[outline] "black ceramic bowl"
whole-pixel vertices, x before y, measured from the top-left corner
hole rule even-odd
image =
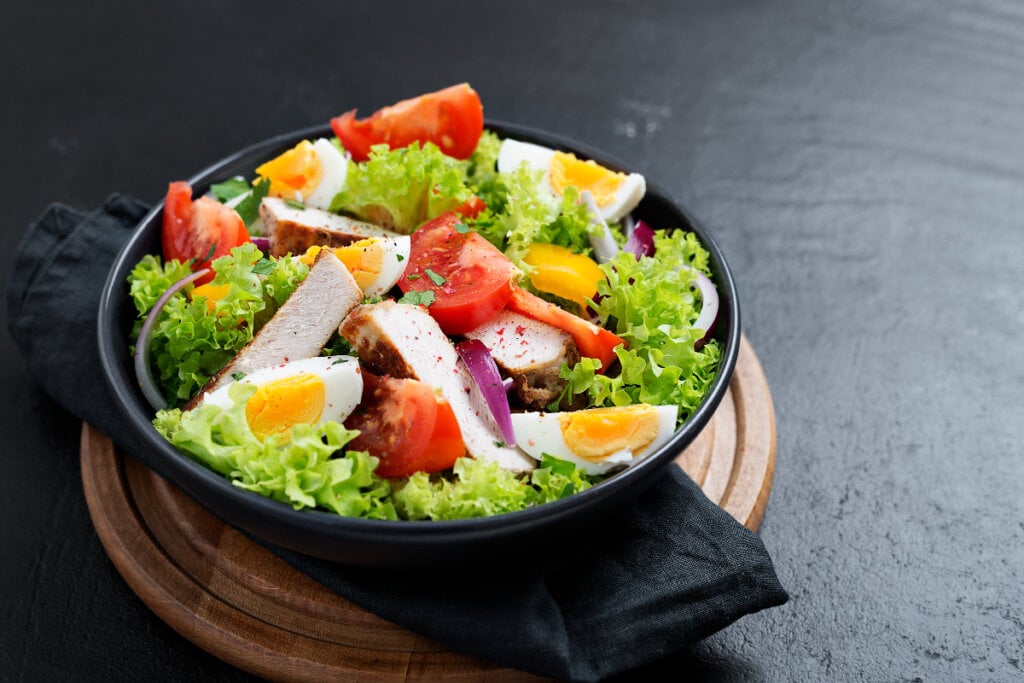
[[[733,278],[715,241],[686,210],[649,182],[646,196],[634,214],[655,228],[680,228],[695,232],[710,254],[713,277],[719,291],[721,309],[713,332],[723,351],[719,375],[699,408],[661,449],[616,475],[584,492],[528,510],[482,519],[436,522],[397,522],[348,518],[315,510],[295,510],[287,505],[238,488],[226,479],[178,452],[156,432],[151,423],[153,412],[137,385],[129,351],[129,332],[135,313],[125,282],[131,269],[146,254],[160,252],[162,205],[156,206],[143,220],[118,255],[109,274],[100,303],[98,336],[102,367],[118,406],[147,449],[139,458],[222,519],[262,539],[296,551],[342,563],[391,568],[434,567],[490,562],[509,557],[529,547],[535,559],[567,538],[596,527],[602,517],[631,502],[657,480],[665,468],[704,428],[726,391],[735,366],[740,339],[740,319]],[[243,149],[195,175],[189,181],[197,194],[205,192],[210,184],[237,175],[252,177],[256,166],[307,138],[333,135],[325,125],[292,132]],[[619,171],[625,168],[596,150],[528,128],[491,121],[486,126],[501,135],[573,152]]]

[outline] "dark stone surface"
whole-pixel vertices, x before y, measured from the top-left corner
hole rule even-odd
[[[467,79],[481,92],[488,116],[532,125],[585,141],[637,167],[688,205],[715,232],[737,276],[748,335],[759,354],[775,395],[779,440],[778,472],[762,535],[793,598],[782,608],[751,616],[647,674],[680,671],[711,679],[1020,680],[1024,675],[1024,418],[1024,265],[1024,10],[1010,1],[785,2],[519,3],[481,13],[455,3],[236,4],[216,11],[201,3],[4,2],[0,7],[0,122],[5,133],[0,178],[6,199],[0,269],[6,282],[15,245],[27,224],[53,199],[90,209],[115,190],[155,201],[167,185],[237,148],[284,130],[315,124],[354,105],[364,112],[414,94]],[[0,335],[4,453],[0,579],[0,671],[16,679],[243,679],[247,676],[205,654],[157,620],[126,586],[99,545],[84,506],[77,459],[78,424],[33,387],[5,329]]]

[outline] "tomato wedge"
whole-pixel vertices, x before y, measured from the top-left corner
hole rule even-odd
[[[360,430],[360,435],[346,446],[352,450],[365,450],[380,460],[376,473],[387,478],[406,477],[420,471],[431,473],[449,469],[465,452],[461,431],[450,406],[446,400],[436,394],[432,386],[417,380],[380,377],[363,371],[364,387],[362,401],[359,408],[344,421],[347,428]]]
[[[435,144],[446,154],[458,159],[468,159],[475,149],[483,130],[483,108],[478,94],[468,84],[464,83],[393,104],[378,111],[369,118],[358,120],[354,109],[332,119],[331,126],[345,148],[356,161],[364,161],[369,158],[370,146],[378,144],[387,144],[391,148],[402,148],[414,142]]]
[[[409,264],[398,285],[403,292],[418,291],[433,291],[434,299],[427,309],[447,335],[463,334],[474,329],[492,318],[503,309],[511,296],[518,271],[508,258],[478,233],[469,231],[459,232],[460,216],[453,212],[448,212],[426,223],[412,234]]]
[[[614,350],[617,345],[625,344],[625,340],[608,330],[598,326],[528,292],[516,286],[507,306],[508,309],[539,321],[544,322],[567,332],[573,337],[582,356],[598,359],[601,363],[601,372],[606,372],[616,358]]]
[[[232,248],[250,241],[250,237],[241,218],[236,211],[209,197],[202,197],[193,201],[191,188],[186,182],[179,181],[170,183],[165,202],[162,225],[162,247],[165,260],[194,261],[193,270],[205,267],[212,260],[229,254]],[[201,286],[214,278],[212,272],[195,282]]]

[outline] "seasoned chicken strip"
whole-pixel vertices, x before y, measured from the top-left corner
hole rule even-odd
[[[503,468],[517,473],[533,470],[535,462],[515,448],[502,445],[499,430],[479,390],[451,343],[431,316],[421,307],[387,301],[359,306],[342,322],[339,333],[355,347],[361,362],[374,372],[405,378],[417,379],[436,387],[450,404],[460,428],[467,450],[473,457],[495,461]]]
[[[487,347],[499,368],[513,380],[513,389],[522,403],[532,410],[542,410],[559,398],[567,382],[559,377],[563,363],[573,367],[579,360],[580,356],[572,336],[562,330],[511,311],[504,310],[490,321],[467,333],[465,337],[479,340]]]
[[[285,200],[267,197],[261,203],[259,212],[269,239],[272,256],[279,257],[290,253],[300,255],[313,245],[336,247],[343,246],[368,237],[397,237],[396,233],[377,226],[310,207],[300,208],[290,207]]]
[[[305,278],[275,314],[259,331],[255,336],[185,407],[192,410],[205,395],[230,381],[231,374],[240,372],[247,374],[259,369],[274,366],[288,361],[317,356],[343,319],[362,299],[362,292],[344,265],[332,252],[325,250],[319,253],[316,261]]]

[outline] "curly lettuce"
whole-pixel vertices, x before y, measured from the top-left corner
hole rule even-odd
[[[245,415],[245,402],[257,391],[255,386],[237,381],[228,390],[234,406],[227,409],[206,403],[187,413],[176,408],[159,411],[154,420],[155,427],[172,445],[231,481],[235,486],[290,505],[295,509],[322,508],[344,516],[394,520],[456,520],[502,514],[557,500],[590,487],[595,479],[585,475],[571,463],[548,457],[527,477],[517,476],[492,462],[464,457],[455,462],[451,479],[419,472],[404,480],[390,481],[373,474],[379,460],[363,451],[345,450],[345,446],[359,433],[336,422],[326,422],[319,426],[295,425],[286,436],[273,435],[261,440],[252,433]]]
[[[290,505],[296,509],[320,507],[344,516],[383,519],[397,519],[395,508],[389,499],[390,483],[372,473],[379,461],[364,451],[343,451],[345,445],[359,433],[336,422],[326,422],[318,426],[296,424],[287,436],[273,435],[261,440],[252,433],[245,415],[245,403],[258,389],[253,385],[235,382],[228,391],[234,406],[226,410],[214,405],[202,405],[191,411],[172,409],[158,412],[154,422],[156,429],[175,447],[229,479],[236,486]]]
[[[226,292],[215,300],[204,296],[190,297],[191,287],[171,298],[158,319],[151,344],[151,356],[155,378],[170,405],[181,405],[193,395],[240,350],[246,345],[306,276],[309,268],[296,259],[284,258],[256,267],[263,255],[254,244],[248,243],[233,249],[230,255],[216,259],[212,264],[216,272],[212,285],[226,287]],[[137,338],[139,327],[158,297],[172,284],[191,272],[189,264],[173,261],[163,264],[159,258],[151,255],[143,258],[129,275],[131,297],[139,314],[132,337]]]
[[[554,244],[566,247],[577,253],[590,255],[591,249],[589,236],[599,229],[592,223],[586,206],[580,203],[578,190],[568,187],[561,199],[556,198],[545,184],[543,172],[529,168],[524,164],[511,173],[500,174],[495,182],[501,184],[502,194],[500,200],[491,199],[487,202],[490,210],[473,223],[473,227],[505,253],[508,258],[521,269],[529,270],[523,260],[530,245],[536,242]]]
[[[660,405],[674,404],[680,406],[679,421],[683,422],[695,411],[717,375],[721,358],[720,345],[712,339],[698,351],[693,347],[704,333],[692,327],[700,312],[699,294],[692,284],[694,269],[707,273],[709,255],[692,233],[676,231],[655,236],[656,255],[637,260],[630,252],[620,252],[615,258],[600,266],[608,280],[599,282],[597,301],[592,304],[600,323],[624,338],[628,344],[616,350],[622,372],[613,376],[598,374],[599,364],[593,359],[584,358],[572,368],[563,368],[561,375],[567,381],[566,394],[585,394],[593,406],[627,405],[637,403]]]
[[[392,150],[385,145],[374,145],[368,160],[360,163],[350,162],[345,186],[334,198],[330,206],[332,212],[346,213],[367,221],[379,224],[405,234],[413,232],[420,224],[445,212],[456,209],[473,197],[474,193],[467,184],[467,163],[447,156],[435,145],[428,142],[422,146],[418,143]]]
[[[590,487],[593,480],[585,475],[571,463],[546,456],[541,466],[533,471],[528,478],[521,478],[490,461],[461,458],[456,461],[453,470],[455,478],[432,478],[425,473],[416,473],[395,489],[392,497],[401,518],[411,520],[449,520],[475,518],[512,512],[559,499]]]

